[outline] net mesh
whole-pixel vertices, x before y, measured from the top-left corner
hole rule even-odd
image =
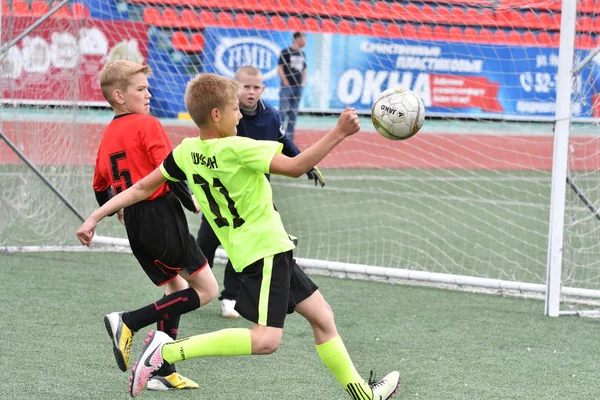
[[[315,189],[307,179],[272,178],[275,201],[289,232],[299,237],[298,257],[539,283],[545,282],[553,139],[551,121],[554,115],[561,1],[551,1],[475,0],[436,1],[274,0],[222,1],[210,0],[93,0],[70,3],[1,56],[3,110],[1,115],[2,131],[33,161],[84,216],[96,206],[90,186],[91,171],[103,126],[110,120],[110,112],[84,109],[105,105],[98,88],[97,72],[108,60],[127,58],[151,65],[152,112],[162,119],[174,144],[196,132],[185,112],[183,96],[188,79],[200,71],[232,76],[239,66],[250,64],[262,70],[265,84],[264,101],[279,107],[279,79],[276,72],[279,52],[291,44],[294,31],[307,33],[308,80],[302,95],[301,111],[334,114],[349,105],[368,116],[374,97],[389,87],[402,86],[416,91],[424,100],[428,114],[422,133],[405,142],[392,142],[379,137],[365,118],[362,132],[341,145],[320,165],[326,180],[325,189]],[[0,144],[2,183],[1,191],[0,244],[72,244],[79,220],[4,144]],[[596,66],[593,62],[583,69],[577,82],[569,175],[594,204],[598,199],[596,120]],[[564,283],[587,288],[599,288],[598,235],[600,223],[573,191],[568,190]],[[43,1],[3,1],[1,43],[6,44],[54,5]],[[576,45],[578,61],[597,45],[599,2],[578,1]],[[303,116],[298,124],[294,141],[303,150],[335,124],[335,117]],[[122,237],[122,229],[109,223],[103,229]],[[200,222],[190,217],[193,231]]]

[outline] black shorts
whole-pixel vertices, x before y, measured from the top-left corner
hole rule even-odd
[[[238,313],[246,319],[259,325],[283,328],[286,315],[294,312],[297,304],[311,296],[319,287],[311,280],[297,264],[293,256],[292,250],[265,258],[247,266],[239,275],[241,285],[235,308]]]
[[[179,201],[175,195],[170,192],[163,196],[155,199],[138,203],[126,208],[124,214],[125,224],[132,252],[148,276],[156,286],[161,286],[169,282],[177,276],[177,271],[184,270],[193,275],[197,273],[207,265],[207,261],[189,230],[186,217]]]

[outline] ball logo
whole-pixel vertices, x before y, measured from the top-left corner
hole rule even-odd
[[[382,111],[386,112],[392,115],[399,117],[403,117],[404,113],[402,111],[398,110],[386,105],[382,104],[380,107]]]
[[[215,60],[214,65],[217,71],[223,75],[233,77],[238,68],[245,65],[252,65],[261,71],[264,80],[268,80],[277,76],[277,64],[279,55],[281,48],[276,44],[268,40],[257,37],[247,37],[243,38],[221,38],[221,41],[215,50]]]

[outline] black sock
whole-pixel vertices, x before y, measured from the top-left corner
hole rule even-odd
[[[176,292],[164,297],[158,301],[134,311],[129,312],[125,312],[122,316],[123,321],[132,331],[137,332],[142,328],[151,324],[163,320],[167,321],[186,313],[194,310],[200,307],[201,303],[197,293],[192,287],[184,290]]]
[[[180,315],[175,315],[177,316],[172,316],[168,319],[164,319],[157,322],[157,329],[168,334],[175,341],[177,338],[178,331],[180,319]],[[167,376],[177,371],[174,364],[168,364],[157,372],[157,375],[162,376]]]

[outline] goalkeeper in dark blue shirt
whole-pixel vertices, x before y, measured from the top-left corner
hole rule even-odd
[[[237,127],[237,135],[260,140],[278,141],[283,144],[283,154],[289,157],[294,157],[301,152],[287,135],[281,123],[279,112],[269,105],[264,103],[260,97],[264,90],[262,74],[259,70],[251,66],[243,66],[236,71],[235,78],[242,86],[239,97],[240,109],[243,116]],[[220,297],[222,304],[222,317],[227,318],[238,318],[239,314],[234,309],[239,289],[239,284],[236,273],[228,259],[224,274],[223,290]],[[216,250],[220,243],[204,215],[198,232],[197,241],[209,264],[212,268]],[[315,167],[307,172],[307,177],[323,187],[325,184],[322,173]]]

